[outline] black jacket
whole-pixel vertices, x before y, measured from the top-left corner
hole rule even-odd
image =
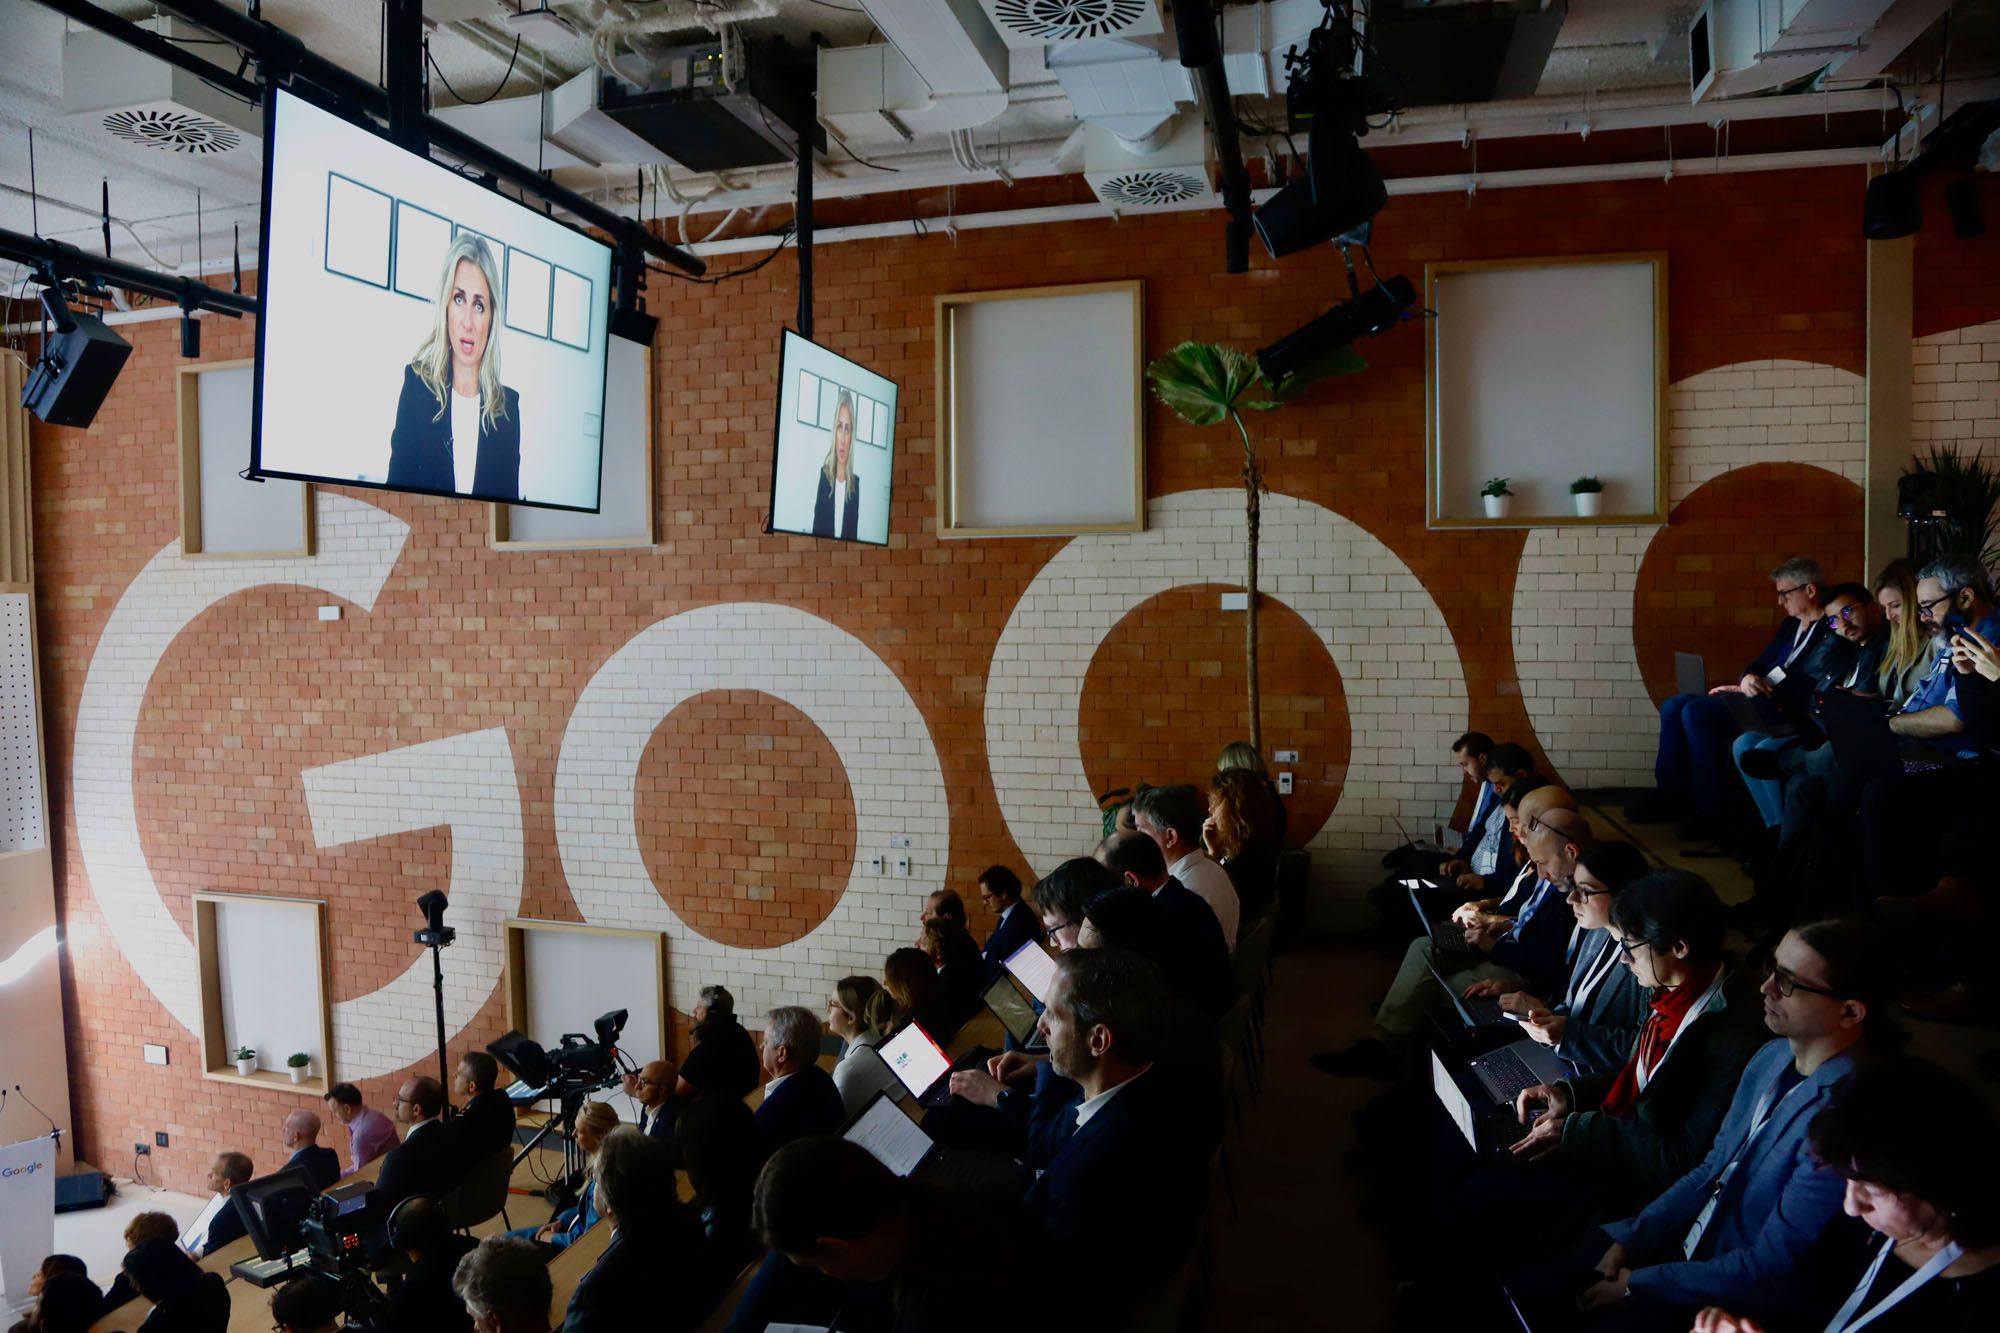
[[[513,1104],[503,1091],[491,1090],[473,1097],[448,1125],[453,1134],[461,1174],[514,1142],[516,1119]]]
[[[842,1099],[830,1075],[816,1064],[808,1064],[783,1080],[773,1091],[768,1089],[754,1116],[768,1154],[796,1139],[814,1134],[837,1133],[846,1117]]]
[[[459,1160],[450,1125],[432,1120],[414,1127],[402,1142],[386,1154],[377,1179],[375,1208],[385,1212],[403,1199],[419,1195],[439,1200],[459,1182]]]
[[[834,486],[827,473],[821,469],[818,478],[812,532],[814,536],[837,537],[851,540],[857,537],[860,482],[857,475],[850,469],[844,506],[837,532],[834,523]]]
[[[734,1015],[711,1014],[696,1033],[697,1040],[680,1068],[680,1077],[701,1093],[716,1092],[742,1098],[758,1085],[761,1066],[754,1041]]]
[[[390,487],[456,494],[450,409],[439,415],[439,399],[418,376],[414,366],[406,365],[392,435],[387,483]],[[520,412],[518,391],[504,387],[505,413],[488,428],[482,421],[472,492],[484,499],[504,501],[520,499]]]
[[[988,977],[996,975],[1007,959],[1027,941],[1043,942],[1043,932],[1036,912],[1025,899],[1019,899],[1004,915],[987,937],[980,955],[988,966]]]
[[[247,1234],[246,1226],[236,1203],[232,1200],[223,1206],[211,1220],[201,1257],[206,1257]]]
[[[452,1234],[445,1237],[439,1250],[414,1264],[395,1289],[383,1327],[390,1333],[469,1333],[473,1323],[462,1302],[452,1290],[452,1279],[459,1261],[478,1244],[469,1237]]]
[[[1236,988],[1229,950],[1213,908],[1171,876],[1153,895],[1177,949],[1178,962],[1164,961],[1169,981],[1184,997],[1211,1018],[1220,1018],[1235,1002]]]
[[[156,1304],[139,1327],[140,1333],[227,1333],[230,1322],[231,1296],[221,1274],[203,1273],[188,1295],[164,1304]]]
[[[338,1182],[340,1173],[340,1161],[338,1153],[333,1149],[318,1144],[309,1144],[298,1149],[286,1163],[287,1167],[298,1166],[308,1171],[316,1189],[323,1190]]]
[[[642,1234],[620,1227],[595,1265],[579,1280],[567,1308],[560,1333],[629,1333],[636,1315],[644,1313],[640,1324],[650,1333],[691,1333],[700,1326],[735,1273],[722,1274],[703,1242],[694,1213],[683,1205],[672,1203],[663,1234]]]

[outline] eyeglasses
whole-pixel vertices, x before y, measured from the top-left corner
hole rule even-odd
[[[1594,889],[1586,887],[1580,880],[1572,878],[1568,884],[1565,891],[1566,896],[1578,896],[1586,898],[1594,896],[1611,896],[1615,891],[1611,889]]]
[[[1632,959],[1639,948],[1658,948],[1657,942],[1646,940],[1628,941],[1621,938],[1616,940],[1617,945],[1627,960]]]
[[[1765,976],[1774,982],[1774,987],[1781,998],[1791,998],[1798,990],[1838,1000],[1845,998],[1834,991],[1807,983],[1775,963],[1775,959],[1767,959],[1765,965]]]
[[[1784,588],[1779,588],[1775,589],[1775,595],[1780,599],[1801,591],[1805,588],[1812,585],[1806,585],[1802,584]]]
[[[1843,623],[1849,623],[1861,608],[1861,603],[1855,603],[1843,608],[1839,611],[1830,613],[1830,619]]]
[[[1917,601],[1917,608],[1920,616],[1929,616],[1935,608],[1951,601],[1956,594],[1956,590],[1937,598],[1927,601],[1921,600]]]
[[[1551,822],[1543,815],[1529,817],[1524,827],[1528,832],[1545,831],[1567,840],[1576,838],[1577,834]]]

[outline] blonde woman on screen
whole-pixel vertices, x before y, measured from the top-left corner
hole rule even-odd
[[[851,540],[856,537],[859,503],[859,485],[853,471],[852,456],[855,411],[853,394],[846,387],[837,390],[836,406],[831,444],[819,475],[812,531],[814,536],[836,537]]]
[[[434,306],[434,326],[405,368],[392,439],[387,483],[390,487],[509,501],[519,499],[520,421],[518,392],[501,384],[499,337],[505,305],[497,264],[487,242],[472,233],[462,233],[446,253]]]

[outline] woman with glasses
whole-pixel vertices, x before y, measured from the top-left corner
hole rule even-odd
[[[858,1114],[879,1090],[899,1101],[907,1099],[907,1091],[882,1059],[868,1053],[886,1040],[893,1017],[893,1001],[875,978],[859,975],[840,978],[827,1002],[826,1027],[845,1042],[843,1052],[832,1074],[849,1116]]]
[[[1816,1158],[1845,1179],[1843,1211],[1864,1226],[1834,1225],[1825,1232],[1804,1261],[1795,1316],[1772,1322],[1771,1333],[1845,1333],[1865,1327],[1873,1333],[1965,1333],[2000,1328],[2000,1157],[1993,1149],[2000,1125],[1980,1096],[1940,1068],[1925,1061],[1904,1058],[1863,1069],[1845,1095],[1814,1118],[1808,1135]],[[1766,1325],[1710,1306],[1695,1321],[1695,1333],[1766,1333]]]

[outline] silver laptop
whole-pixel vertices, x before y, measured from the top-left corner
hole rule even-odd
[[[1525,1038],[1469,1061],[1468,1066],[1483,1090],[1498,1105],[1511,1107],[1521,1092],[1540,1084],[1553,1084],[1573,1073],[1571,1065],[1545,1046],[1531,1039]]]
[[[1398,814],[1392,812],[1391,816],[1406,846],[1418,851],[1444,853],[1449,850],[1433,842],[1419,838],[1412,834]]]
[[[1426,965],[1453,1008],[1463,1026],[1469,1030],[1496,1026],[1511,1021],[1518,1021],[1507,1014],[1496,999],[1485,997],[1466,1000],[1428,958]]]
[[[1674,654],[1676,686],[1678,693],[1699,695],[1707,693],[1708,687],[1705,660],[1701,655],[1682,652]]]

